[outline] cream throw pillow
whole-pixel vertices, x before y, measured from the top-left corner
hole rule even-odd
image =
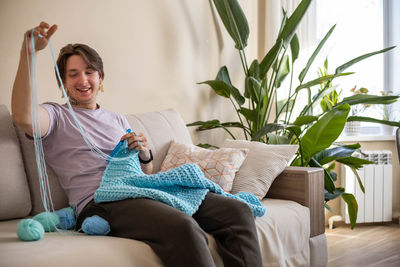
[[[231,192],[233,194],[243,191],[252,193],[261,200],[265,197],[274,179],[283,171],[298,149],[298,145],[269,145],[262,143],[243,140],[226,140],[221,147],[238,148],[245,148],[249,149],[248,155],[236,175]]]
[[[175,168],[181,165],[189,163],[194,163],[198,165],[204,173],[206,177],[221,186],[224,191],[230,192],[232,188],[232,184],[236,174],[247,155],[248,149],[225,148],[214,150],[205,149],[191,144],[182,144],[173,141],[170,146],[167,155],[162,164],[160,171],[164,172],[171,168]]]

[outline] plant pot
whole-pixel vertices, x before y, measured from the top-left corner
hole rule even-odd
[[[393,126],[385,125],[382,124],[381,127],[381,131],[382,135],[393,135]]]
[[[351,122],[346,122],[346,124],[344,130],[346,135],[350,136],[354,136],[359,135],[360,131],[360,127],[361,123],[360,121],[349,121]]]

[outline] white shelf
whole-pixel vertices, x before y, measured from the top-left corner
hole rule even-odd
[[[342,142],[366,142],[385,141],[394,141],[396,140],[394,135],[358,135],[356,136],[341,136],[335,141]]]

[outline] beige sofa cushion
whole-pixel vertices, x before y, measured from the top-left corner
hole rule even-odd
[[[310,234],[310,216],[309,209],[295,202],[286,200],[265,198],[261,202],[267,209],[266,214],[262,217],[256,218],[256,225],[258,237],[262,253],[263,266],[285,266],[290,267],[309,266],[310,256],[309,238]]]
[[[181,143],[192,144],[192,140],[188,130],[183,120],[178,112],[172,109],[156,112],[152,112],[129,115],[126,116],[129,123],[135,133],[143,132],[148,140],[149,148],[152,149],[154,159],[153,162],[153,172],[159,172],[162,163],[167,154],[171,141],[174,140]]]
[[[272,145],[244,140],[225,140],[221,147],[240,148],[245,148],[250,150],[245,160],[236,175],[232,188],[232,194],[240,192],[251,192],[261,200],[265,197],[271,185],[277,176],[283,171],[295,154],[298,148],[298,145]]]
[[[0,162],[0,220],[19,218],[27,216],[31,210],[31,203],[30,195],[25,173],[19,144],[9,111],[4,105],[0,105],[0,150],[2,155],[2,159]]]

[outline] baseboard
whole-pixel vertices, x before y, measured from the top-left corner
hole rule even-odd
[[[378,226],[394,224],[400,224],[400,219],[399,217],[397,218],[392,218],[392,221],[385,222],[381,222],[363,223],[357,223],[356,226],[374,226],[374,225]],[[350,224],[347,224],[343,221],[335,221],[333,225],[333,228],[341,226],[342,227],[346,227],[346,226],[350,227]],[[328,225],[326,225],[326,228],[328,228]]]

